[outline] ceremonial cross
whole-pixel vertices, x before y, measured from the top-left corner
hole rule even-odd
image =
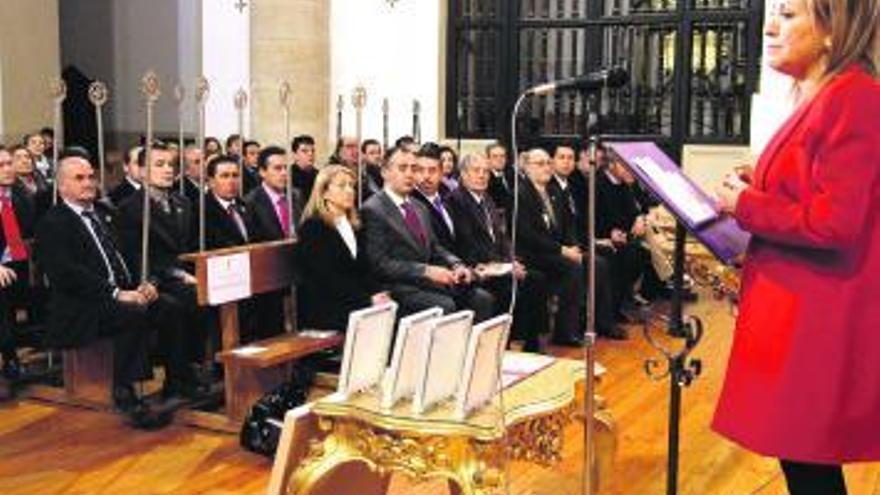
[[[240,13],[244,13],[243,12],[248,3],[242,0],[237,0],[237,1],[234,5],[235,8],[239,10]]]

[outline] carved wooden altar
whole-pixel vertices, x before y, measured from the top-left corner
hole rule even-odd
[[[376,394],[365,394],[344,400],[331,396],[316,402],[308,413],[298,411],[287,418],[270,484],[269,494],[310,495],[329,493],[354,493],[361,495],[384,493],[392,473],[405,474],[417,480],[446,479],[453,493],[480,495],[495,493],[505,486],[505,459],[551,465],[561,459],[565,427],[579,416],[583,395],[584,364],[579,361],[560,359],[548,367],[508,387],[503,394],[505,413],[503,424],[498,401],[465,420],[456,419],[451,405],[442,405],[421,416],[411,413],[409,401],[384,411]],[[608,475],[616,447],[615,425],[609,411],[603,409],[596,412],[597,446],[596,479]],[[574,441],[583,441],[578,434]]]

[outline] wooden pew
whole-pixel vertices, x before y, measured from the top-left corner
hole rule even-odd
[[[218,306],[222,347],[215,358],[225,366],[224,393],[226,408],[223,416],[192,411],[182,411],[177,416],[186,424],[217,430],[237,433],[251,405],[258,399],[289,378],[291,367],[296,360],[311,354],[340,345],[344,337],[340,335],[324,338],[312,338],[293,333],[285,333],[279,336],[249,343],[246,347],[240,348],[240,334],[238,302],[253,296],[292,288],[295,279],[294,240],[285,240],[185,255],[183,259],[194,263],[197,288],[198,304],[204,306]],[[249,287],[241,287],[242,282],[249,282]]]

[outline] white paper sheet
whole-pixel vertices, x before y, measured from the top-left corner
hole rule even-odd
[[[250,257],[248,252],[222,256],[212,257],[207,260],[207,286],[208,304],[217,305],[248,298],[252,295],[251,282]]]
[[[264,352],[269,349],[265,347],[253,346],[246,346],[233,350],[232,353],[239,356],[250,356],[258,354]]]

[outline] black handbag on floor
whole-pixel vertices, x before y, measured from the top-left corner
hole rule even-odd
[[[243,424],[240,434],[240,445],[245,449],[271,458],[274,457],[281,433],[286,412],[305,403],[314,380],[315,373],[311,368],[297,362],[293,367],[291,379],[265,395],[253,405]]]

